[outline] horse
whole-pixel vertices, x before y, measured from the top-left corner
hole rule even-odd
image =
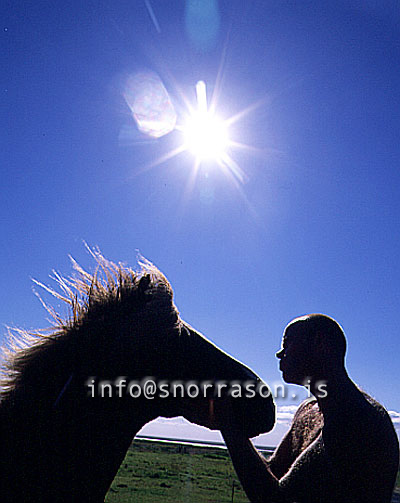
[[[2,502],[102,502],[137,432],[148,422],[160,416],[169,417],[182,416],[188,420],[211,429],[217,429],[214,411],[215,386],[198,395],[169,394],[146,396],[135,387],[134,392],[116,393],[122,390],[121,381],[138,383],[150,376],[153,383],[199,383],[234,382],[242,385],[265,386],[264,393],[239,394],[232,401],[235,413],[245,435],[251,437],[272,430],[275,420],[275,405],[271,394],[266,393],[267,385],[247,367],[218,348],[183,320],[174,304],[172,287],[163,274],[149,261],[142,259],[137,272],[127,266],[109,261],[97,250],[90,250],[97,263],[94,273],[87,272],[72,259],[74,273],[66,278],[55,272],[53,277],[59,285],[56,290],[36,282],[69,306],[69,315],[64,319],[50,306],[44,304],[53,317],[53,327],[47,331],[11,330],[3,354],[0,406],[0,455],[1,465],[0,498]]]

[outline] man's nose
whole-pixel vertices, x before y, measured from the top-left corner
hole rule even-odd
[[[278,359],[282,359],[284,355],[284,350],[282,349],[276,353],[276,356]]]

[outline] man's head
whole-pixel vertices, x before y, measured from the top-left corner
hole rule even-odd
[[[346,339],[343,331],[339,324],[330,317],[320,314],[312,314],[297,318],[290,322],[285,329],[282,342],[282,349],[276,354],[280,361],[280,368],[283,374],[283,378],[287,383],[296,384],[303,384],[309,378],[323,378],[333,371],[344,370],[344,360],[346,349]]]

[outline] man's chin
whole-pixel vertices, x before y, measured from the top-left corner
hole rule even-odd
[[[282,377],[284,381],[288,384],[302,385],[301,384],[302,381],[301,381],[298,376],[296,376],[292,375],[287,372],[283,371],[282,373]]]

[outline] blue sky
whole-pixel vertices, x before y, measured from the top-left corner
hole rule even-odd
[[[135,265],[136,249],[156,264],[172,282],[181,316],[223,348],[253,368],[270,383],[281,381],[275,356],[285,324],[295,316],[311,312],[324,312],[340,321],[348,337],[348,370],[354,380],[391,410],[400,428],[400,393],[398,389],[400,272],[399,260],[400,112],[399,31],[400,9],[396,1],[350,0],[323,1],[202,1],[203,12],[196,1],[160,0],[44,2],[3,1],[1,12],[0,162],[2,179],[0,204],[2,230],[0,323],[30,328],[46,326],[46,314],[32,292],[31,276],[45,282],[53,267],[67,275],[70,271],[68,253],[88,268],[93,265],[81,242],[99,246],[107,258]],[[191,187],[194,158],[188,151],[150,168],[159,158],[181,144],[182,136],[177,130],[156,139],[140,134],[122,93],[128,77],[144,71],[155,73],[166,88],[180,121],[185,112],[184,98],[194,105],[196,81],[205,80],[209,96],[218,92],[217,111],[223,119],[252,108],[229,128],[231,138],[252,147],[252,151],[231,148],[229,154],[247,175],[245,183],[237,183],[214,162],[202,164]],[[292,402],[284,403],[281,417],[287,420]]]

